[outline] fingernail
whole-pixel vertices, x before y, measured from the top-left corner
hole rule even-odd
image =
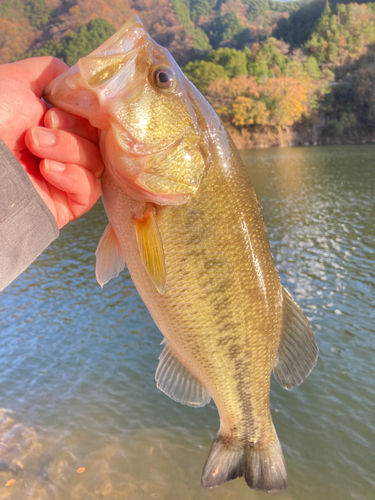
[[[73,127],[75,123],[75,119],[76,118],[71,115],[66,114],[60,110],[51,110],[50,119],[51,119],[51,123],[53,128],[65,129],[69,129]]]
[[[66,164],[53,160],[48,160],[46,159],[44,163],[44,167],[45,171],[50,172],[56,173],[59,172],[63,172],[66,168]]]
[[[56,143],[56,139],[55,134],[47,129],[39,128],[37,128],[32,131],[32,133],[34,141],[38,147],[48,147],[52,146]]]

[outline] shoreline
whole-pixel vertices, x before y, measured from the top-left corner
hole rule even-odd
[[[313,125],[295,130],[291,127],[280,132],[264,131],[259,133],[243,130],[242,133],[230,126],[229,125],[228,130],[237,148],[241,149],[289,147],[314,146],[347,145],[375,144],[375,130],[367,130],[362,127],[352,128],[342,134],[327,134],[323,127],[319,127],[315,125]]]

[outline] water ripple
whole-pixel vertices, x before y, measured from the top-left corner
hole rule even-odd
[[[0,498],[25,499],[88,500],[201,499],[232,500],[239,498],[262,499],[265,495],[249,491],[243,481],[231,482],[215,490],[203,490],[200,485],[201,470],[219,423],[214,403],[197,410],[177,404],[156,389],[154,377],[162,336],[153,323],[126,271],[101,290],[95,280],[95,247],[106,225],[103,209],[98,205],[90,214],[70,225],[36,262],[0,296],[0,316],[2,327],[0,397],[6,409],[0,410],[0,477],[4,485],[10,477],[16,480],[12,487],[1,489]],[[290,489],[277,497],[283,500],[349,499],[366,500],[372,499],[375,483],[373,467],[375,438],[374,337],[374,204],[375,180],[373,159],[375,150],[373,146],[249,150],[243,154],[251,178],[262,204],[273,253],[282,281],[308,316],[317,335],[320,351],[317,367],[302,387],[291,392],[284,391],[273,381],[271,395],[272,413],[285,454],[290,477]],[[81,475],[75,471],[80,467],[87,468]]]

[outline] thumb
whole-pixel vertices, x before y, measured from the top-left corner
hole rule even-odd
[[[44,57],[39,57],[31,58],[3,65],[1,69],[1,74],[20,82],[30,88],[34,94],[40,98],[42,97],[44,88],[55,78],[69,67],[64,62],[54,57],[48,56]]]

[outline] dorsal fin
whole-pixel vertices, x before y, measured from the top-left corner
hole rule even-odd
[[[159,357],[159,364],[156,371],[155,378],[158,388],[166,394],[172,399],[183,404],[195,407],[201,407],[209,403],[211,396],[207,389],[201,384],[195,376],[190,373],[190,372],[171,349],[166,339],[163,340],[165,346]]]
[[[283,305],[284,309],[282,333],[277,359],[273,370],[275,378],[283,388],[290,390],[302,383],[310,373],[316,364],[318,355],[318,348],[315,337],[310,328],[308,320],[302,311],[294,301],[290,294],[282,286],[283,294]]]
[[[102,287],[113,278],[118,276],[121,271],[125,268],[125,261],[119,242],[110,222],[106,228],[99,242],[95,253],[96,257],[96,278],[101,287]]]
[[[159,293],[164,294],[166,283],[166,274],[164,253],[162,241],[156,219],[156,210],[154,206],[149,203],[147,209],[141,217],[135,217],[137,242],[142,262],[150,279],[154,284]]]

